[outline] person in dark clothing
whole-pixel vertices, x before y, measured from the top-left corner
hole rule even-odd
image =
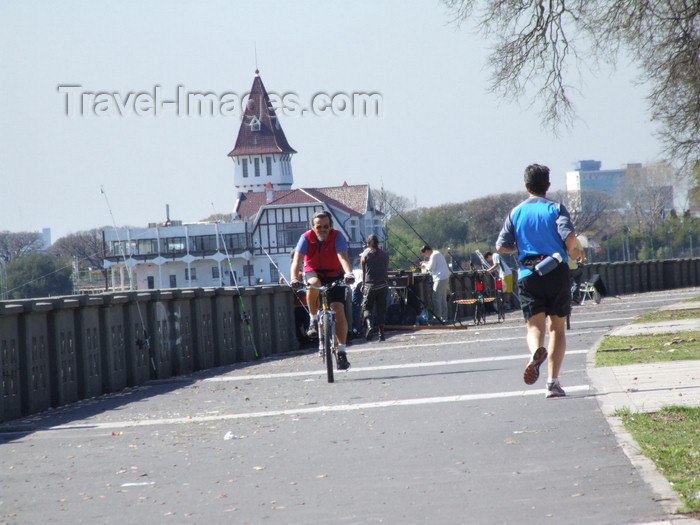
[[[388,282],[389,257],[387,253],[379,248],[377,235],[372,234],[367,237],[367,248],[361,257],[363,302],[362,306],[366,340],[371,340],[379,329],[379,340],[384,341],[385,337],[384,329],[385,325]],[[376,320],[376,327],[372,321],[372,310],[375,306]]]

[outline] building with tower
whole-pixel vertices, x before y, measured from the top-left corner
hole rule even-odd
[[[369,184],[350,185],[345,182],[322,188],[293,188],[292,156],[297,152],[290,146],[257,69],[233,150],[228,153],[234,164],[233,210],[220,221],[209,220],[188,224],[170,218],[168,210],[164,222],[150,224],[146,227],[104,231],[105,247],[105,267],[112,271],[111,289],[141,289],[228,286],[237,283],[244,286],[279,282],[278,267],[288,279],[291,254],[301,234],[309,229],[311,218],[315,212],[325,209],[333,216],[334,227],[342,232],[348,242],[350,259],[356,264],[369,234],[374,233],[383,241],[383,215],[375,209]]]

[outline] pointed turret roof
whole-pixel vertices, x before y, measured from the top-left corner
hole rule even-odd
[[[249,155],[256,155],[270,153],[297,153],[294,149],[289,145],[259,74],[257,68],[249,97],[239,130],[235,146],[228,156]]]

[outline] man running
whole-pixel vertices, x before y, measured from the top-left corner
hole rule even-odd
[[[511,210],[496,241],[497,251],[504,253],[519,252],[518,259],[520,265],[518,283],[519,295],[527,330],[527,343],[532,357],[527,363],[523,377],[526,384],[534,384],[538,379],[540,365],[549,357],[548,367],[547,398],[562,397],[566,395],[559,381],[559,374],[566,349],[566,338],[565,321],[570,309],[569,269],[567,263],[567,256],[577,258],[581,255],[576,247],[576,236],[569,212],[564,205],[546,198],[546,193],[550,186],[548,167],[535,164],[526,167],[524,177],[525,187],[530,197]],[[538,262],[555,254],[560,254],[560,262],[549,273],[539,274],[534,270]],[[549,351],[544,346],[547,318],[549,318]]]

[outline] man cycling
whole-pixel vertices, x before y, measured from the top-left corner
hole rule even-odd
[[[348,244],[341,232],[332,228],[333,224],[330,213],[324,210],[314,214],[311,221],[311,229],[300,236],[291,265],[291,276],[297,276],[303,264],[304,279],[308,284],[319,287],[344,278],[346,283],[353,283],[354,277],[348,257]],[[330,308],[335,312],[336,334],[338,345],[337,367],[343,371],[350,367],[346,352],[347,322],[345,314],[345,288],[337,287],[330,290],[329,295]],[[310,287],[307,290],[307,301],[310,317],[310,325],[307,336],[318,337],[318,327],[319,291]],[[292,279],[291,284],[293,288],[301,285],[298,279]]]

